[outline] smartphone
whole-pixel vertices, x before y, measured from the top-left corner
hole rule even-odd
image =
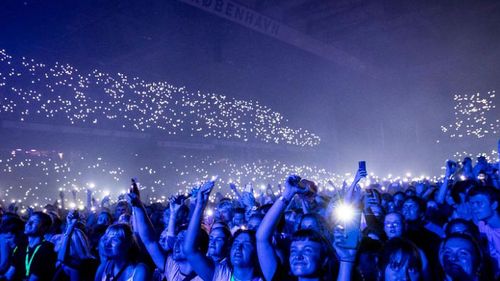
[[[360,171],[361,170],[366,171],[366,161],[359,161],[358,166]]]

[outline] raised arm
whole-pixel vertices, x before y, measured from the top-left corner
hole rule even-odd
[[[285,183],[285,189],[282,196],[275,202],[266,214],[259,227],[256,234],[258,259],[265,280],[272,280],[277,270],[279,261],[278,257],[272,245],[272,237],[277,227],[279,221],[286,208],[293,198],[300,190],[300,188],[291,184],[294,176],[290,176]]]
[[[68,215],[66,221],[67,219],[67,224],[65,233],[64,234],[61,242],[61,246],[58,252],[58,263],[62,263],[64,265],[65,261],[68,256],[71,238],[71,236],[72,236],[77,222],[77,218],[76,211],[71,211]]]
[[[445,202],[445,199],[448,188],[449,182],[450,184],[450,179],[451,175],[455,172],[455,168],[452,161],[448,160],[446,163],[446,170],[442,185],[440,186],[437,197],[436,199],[437,203],[442,204]]]
[[[145,246],[153,261],[158,268],[163,269],[164,267],[167,256],[167,254],[162,251],[161,247],[156,239],[154,228],[147,214],[144,206],[140,199],[140,194],[134,180],[133,186],[128,194],[128,200],[131,204],[133,209],[133,214],[135,218],[137,225],[136,224],[137,229],[136,230]]]
[[[204,210],[207,204],[211,190],[213,189],[214,183],[213,181],[209,181],[200,188],[197,194],[196,204],[187,230],[184,242],[184,252],[189,262],[197,274],[204,280],[212,280],[214,274],[215,266],[212,260],[204,253],[200,251],[197,239],[201,230],[201,224]]]
[[[230,183],[229,185],[231,190],[234,192],[239,201],[243,200],[242,199],[242,195],[241,194],[234,183]]]
[[[356,189],[360,189],[359,188],[358,184],[361,179],[366,177],[368,175],[367,174],[366,170],[358,169],[353,181],[349,188],[347,190],[345,194],[345,202],[350,203],[355,203],[356,205],[360,203],[361,197],[360,198],[361,193]]]
[[[354,268],[356,260],[357,249],[359,246],[361,234],[360,231],[360,212],[358,211],[355,215],[353,221],[348,223],[345,228],[336,227],[334,231],[334,241],[333,246],[335,250],[337,257],[340,262],[339,273],[338,271],[337,281],[351,280],[353,268]]]

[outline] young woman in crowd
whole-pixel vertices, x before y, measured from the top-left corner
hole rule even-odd
[[[203,280],[231,281],[236,280],[261,280],[259,266],[258,266],[254,232],[250,230],[237,230],[233,238],[229,253],[229,259],[225,262],[216,262],[201,251],[197,239],[199,232],[202,232],[201,225],[202,217],[209,197],[214,185],[214,181],[210,181],[201,187],[197,194],[196,205],[189,226],[184,246],[184,250],[190,263],[195,266],[195,270]],[[210,235],[210,243],[212,250],[212,256],[224,256],[229,243],[230,238],[221,229],[221,227],[212,228]]]
[[[95,278],[96,281],[147,281],[149,276],[146,265],[136,260],[140,251],[137,241],[129,225],[121,223],[110,225],[106,231],[102,239],[106,260],[102,261],[97,271]]]
[[[98,263],[94,256],[91,253],[91,248],[85,233],[81,229],[77,227],[79,216],[77,211],[72,211],[67,216],[66,229],[60,242],[56,247],[56,251],[58,252],[58,259],[56,265],[56,272],[53,281],[62,281],[67,280],[74,281],[93,280]]]
[[[132,206],[135,222],[137,232],[157,268],[160,272],[162,280],[173,281],[183,281],[188,280],[199,281],[203,280],[196,274],[193,267],[189,262],[186,257],[183,246],[186,233],[185,229],[180,229],[176,236],[172,251],[165,252],[156,238],[156,234],[147,214],[144,206],[140,199],[140,192],[135,184],[128,195],[128,199]],[[183,202],[176,203],[175,200],[171,200],[169,204],[176,204],[172,207],[169,219],[169,224],[168,228],[176,228],[176,219],[178,210],[180,210]]]
[[[277,228],[279,221],[288,205],[296,194],[305,194],[307,190],[298,186],[299,179],[295,176],[290,176],[285,182],[285,189],[282,196],[275,202],[264,218],[257,232],[257,250],[260,264],[265,280],[297,280],[301,281],[306,280],[331,280],[332,269],[330,267],[331,261],[333,254],[332,248],[327,239],[317,232],[311,229],[297,231],[292,236],[291,243],[288,249],[288,259],[283,257],[283,253],[278,252],[273,241],[273,235]],[[340,267],[337,280],[350,280],[351,273],[355,260],[355,249],[348,250],[341,247],[341,241],[336,241],[335,246],[340,262]]]

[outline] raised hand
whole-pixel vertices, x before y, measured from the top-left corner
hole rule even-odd
[[[356,257],[357,249],[359,245],[359,233],[351,233],[350,235],[358,234],[356,236],[349,239],[352,241],[348,241],[348,237],[344,228],[337,226],[334,230],[334,241],[333,246],[337,254],[338,259],[342,262],[354,262]]]
[[[284,193],[288,195],[292,195],[292,197],[296,194],[303,194],[307,192],[307,189],[303,188],[299,186],[299,181],[300,183],[301,179],[299,176],[295,175],[290,175],[285,181],[285,191]]]
[[[131,186],[127,195],[127,201],[133,206],[139,206],[142,204],[140,196],[140,193],[137,182],[135,178],[132,178],[131,181]]]
[[[77,210],[73,210],[69,212],[66,218],[67,225],[68,227],[72,227],[75,226],[78,221],[79,217],[78,211]]]
[[[169,198],[169,202],[170,214],[176,214],[180,209],[182,205],[184,205],[185,200],[185,196],[181,195],[177,196],[172,196]]]
[[[207,203],[211,192],[214,186],[215,186],[215,182],[213,181],[207,181],[201,186],[197,194],[196,202],[197,206],[199,204],[203,206],[206,206]]]
[[[366,177],[367,176],[367,172],[366,170],[358,169],[353,182],[353,185],[358,183],[361,179]]]
[[[254,206],[256,201],[254,196],[253,193],[247,192],[243,192],[242,195],[242,202],[245,206],[247,208],[251,208]]]
[[[448,178],[453,175],[456,171],[456,166],[457,166],[455,162],[451,160],[447,160],[446,163],[446,170],[445,174],[446,178]]]

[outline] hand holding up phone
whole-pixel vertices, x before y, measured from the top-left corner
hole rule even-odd
[[[133,206],[139,206],[141,203],[140,192],[138,187],[137,180],[136,178],[132,178],[131,181],[131,186],[127,195],[127,201]]]

